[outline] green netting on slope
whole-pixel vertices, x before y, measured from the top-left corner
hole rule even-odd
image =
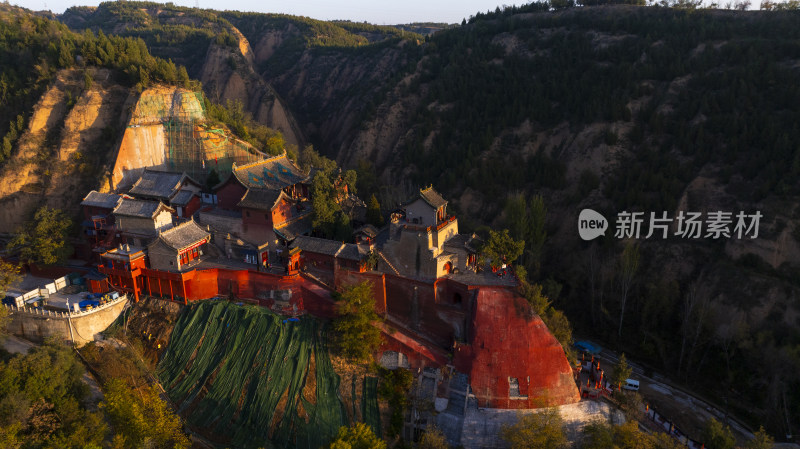
[[[173,96],[172,113],[172,117],[180,117],[192,120],[204,120],[206,112],[204,102],[200,92],[188,91],[179,91]]]
[[[249,306],[242,307],[223,302],[204,302],[192,307],[178,319],[169,346],[159,366],[159,375],[172,400],[191,425],[205,429],[236,447],[283,447],[318,448],[328,443],[345,420],[341,402],[337,395],[339,380],[331,365],[327,350],[324,331],[316,320],[305,317],[298,322],[283,323],[281,318],[265,309]],[[315,361],[314,375],[316,383],[314,391],[303,396],[312,354]]]
[[[378,395],[377,391],[378,381],[378,377],[365,376],[363,380],[363,389],[361,405],[361,415],[365,423],[372,427],[373,430],[378,437],[382,437],[380,423],[380,417],[378,403]]]

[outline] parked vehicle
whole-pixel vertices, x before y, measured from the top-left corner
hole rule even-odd
[[[622,386],[622,388],[630,391],[638,391],[640,386],[640,385],[638,380],[630,379],[626,379]]]

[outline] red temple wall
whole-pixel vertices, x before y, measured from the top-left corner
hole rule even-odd
[[[272,222],[277,227],[288,219],[291,215],[291,204],[284,199],[280,200],[278,206],[271,210],[271,214]]]
[[[459,346],[455,353],[454,364],[458,370],[469,374],[471,385],[481,407],[502,408],[532,408],[576,402],[580,399],[571,368],[559,343],[538,316],[529,314],[530,308],[524,299],[508,289],[484,287],[479,290],[476,300],[476,308],[472,324],[474,333],[467,346]],[[518,379],[520,398],[509,398],[509,377]]]
[[[372,292],[376,305],[375,311],[382,316],[386,311],[386,289],[384,277],[383,273],[373,273],[344,270],[338,270],[336,280],[336,288],[339,289],[352,285],[358,284],[366,281],[371,283],[372,287]]]
[[[227,210],[238,210],[236,206],[244,195],[247,190],[236,180],[230,179],[225,185],[218,189],[216,193],[218,202],[218,207]]]
[[[183,216],[186,218],[190,217],[201,208],[202,204],[201,198],[197,196],[194,196],[183,210]]]

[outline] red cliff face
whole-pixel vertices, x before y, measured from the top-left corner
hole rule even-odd
[[[473,331],[468,344],[457,347],[454,363],[457,369],[469,375],[471,387],[481,407],[502,408],[536,408],[548,405],[560,405],[580,401],[579,392],[574,380],[571,368],[559,343],[537,315],[530,316],[528,302],[510,290],[499,288],[481,288],[476,299],[476,308],[473,318]]]

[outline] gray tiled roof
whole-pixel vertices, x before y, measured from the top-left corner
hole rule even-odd
[[[352,234],[357,234],[361,233],[371,238],[375,238],[378,235],[379,231],[375,226],[370,224],[366,224],[355,230]]]
[[[153,218],[157,212],[162,207],[169,210],[169,208],[159,201],[151,201],[127,198],[123,198],[118,205],[113,211],[113,215],[146,218]]]
[[[291,248],[299,247],[303,251],[334,256],[341,249],[344,244],[338,241],[306,236],[297,236],[293,243],[291,244]]]
[[[187,222],[163,232],[159,234],[159,239],[172,248],[179,251],[209,237],[211,235],[197,224],[193,219]]]
[[[88,193],[81,203],[82,206],[98,207],[110,209],[114,209],[121,200],[121,196],[116,194],[102,193],[93,190]]]
[[[245,187],[252,188],[272,189],[279,190],[291,185],[308,180],[308,175],[304,173],[291,161],[284,155],[279,156],[234,168],[233,174]]]
[[[271,210],[280,197],[283,193],[282,190],[277,190],[257,188],[249,188],[243,197],[237,205],[239,208],[248,208],[262,210]]]
[[[190,190],[181,190],[171,199],[171,204],[174,205],[184,206],[188,204],[196,194],[196,193]]]
[[[447,201],[437,192],[431,187],[420,190],[420,196],[423,200],[434,208],[438,209],[438,208],[447,204]]]
[[[464,249],[470,252],[474,252],[480,247],[483,242],[481,238],[474,234],[457,234],[448,239],[444,244],[444,246],[454,248]]]
[[[292,241],[299,236],[312,230],[312,217],[310,213],[309,215],[280,228],[275,228],[274,232],[278,234],[287,241]]]
[[[337,254],[337,258],[359,261],[365,258],[368,254],[368,250],[364,247],[359,245],[347,243],[343,245],[343,246]]]
[[[152,198],[156,198],[165,201],[169,201],[185,179],[189,179],[192,183],[197,184],[197,182],[188,177],[185,173],[165,172],[149,170],[145,170],[140,178],[134,184],[129,192],[132,196]]]
[[[366,216],[367,208],[365,203],[355,195],[350,194],[340,202],[340,206],[342,209],[352,220],[362,222],[366,221]]]

